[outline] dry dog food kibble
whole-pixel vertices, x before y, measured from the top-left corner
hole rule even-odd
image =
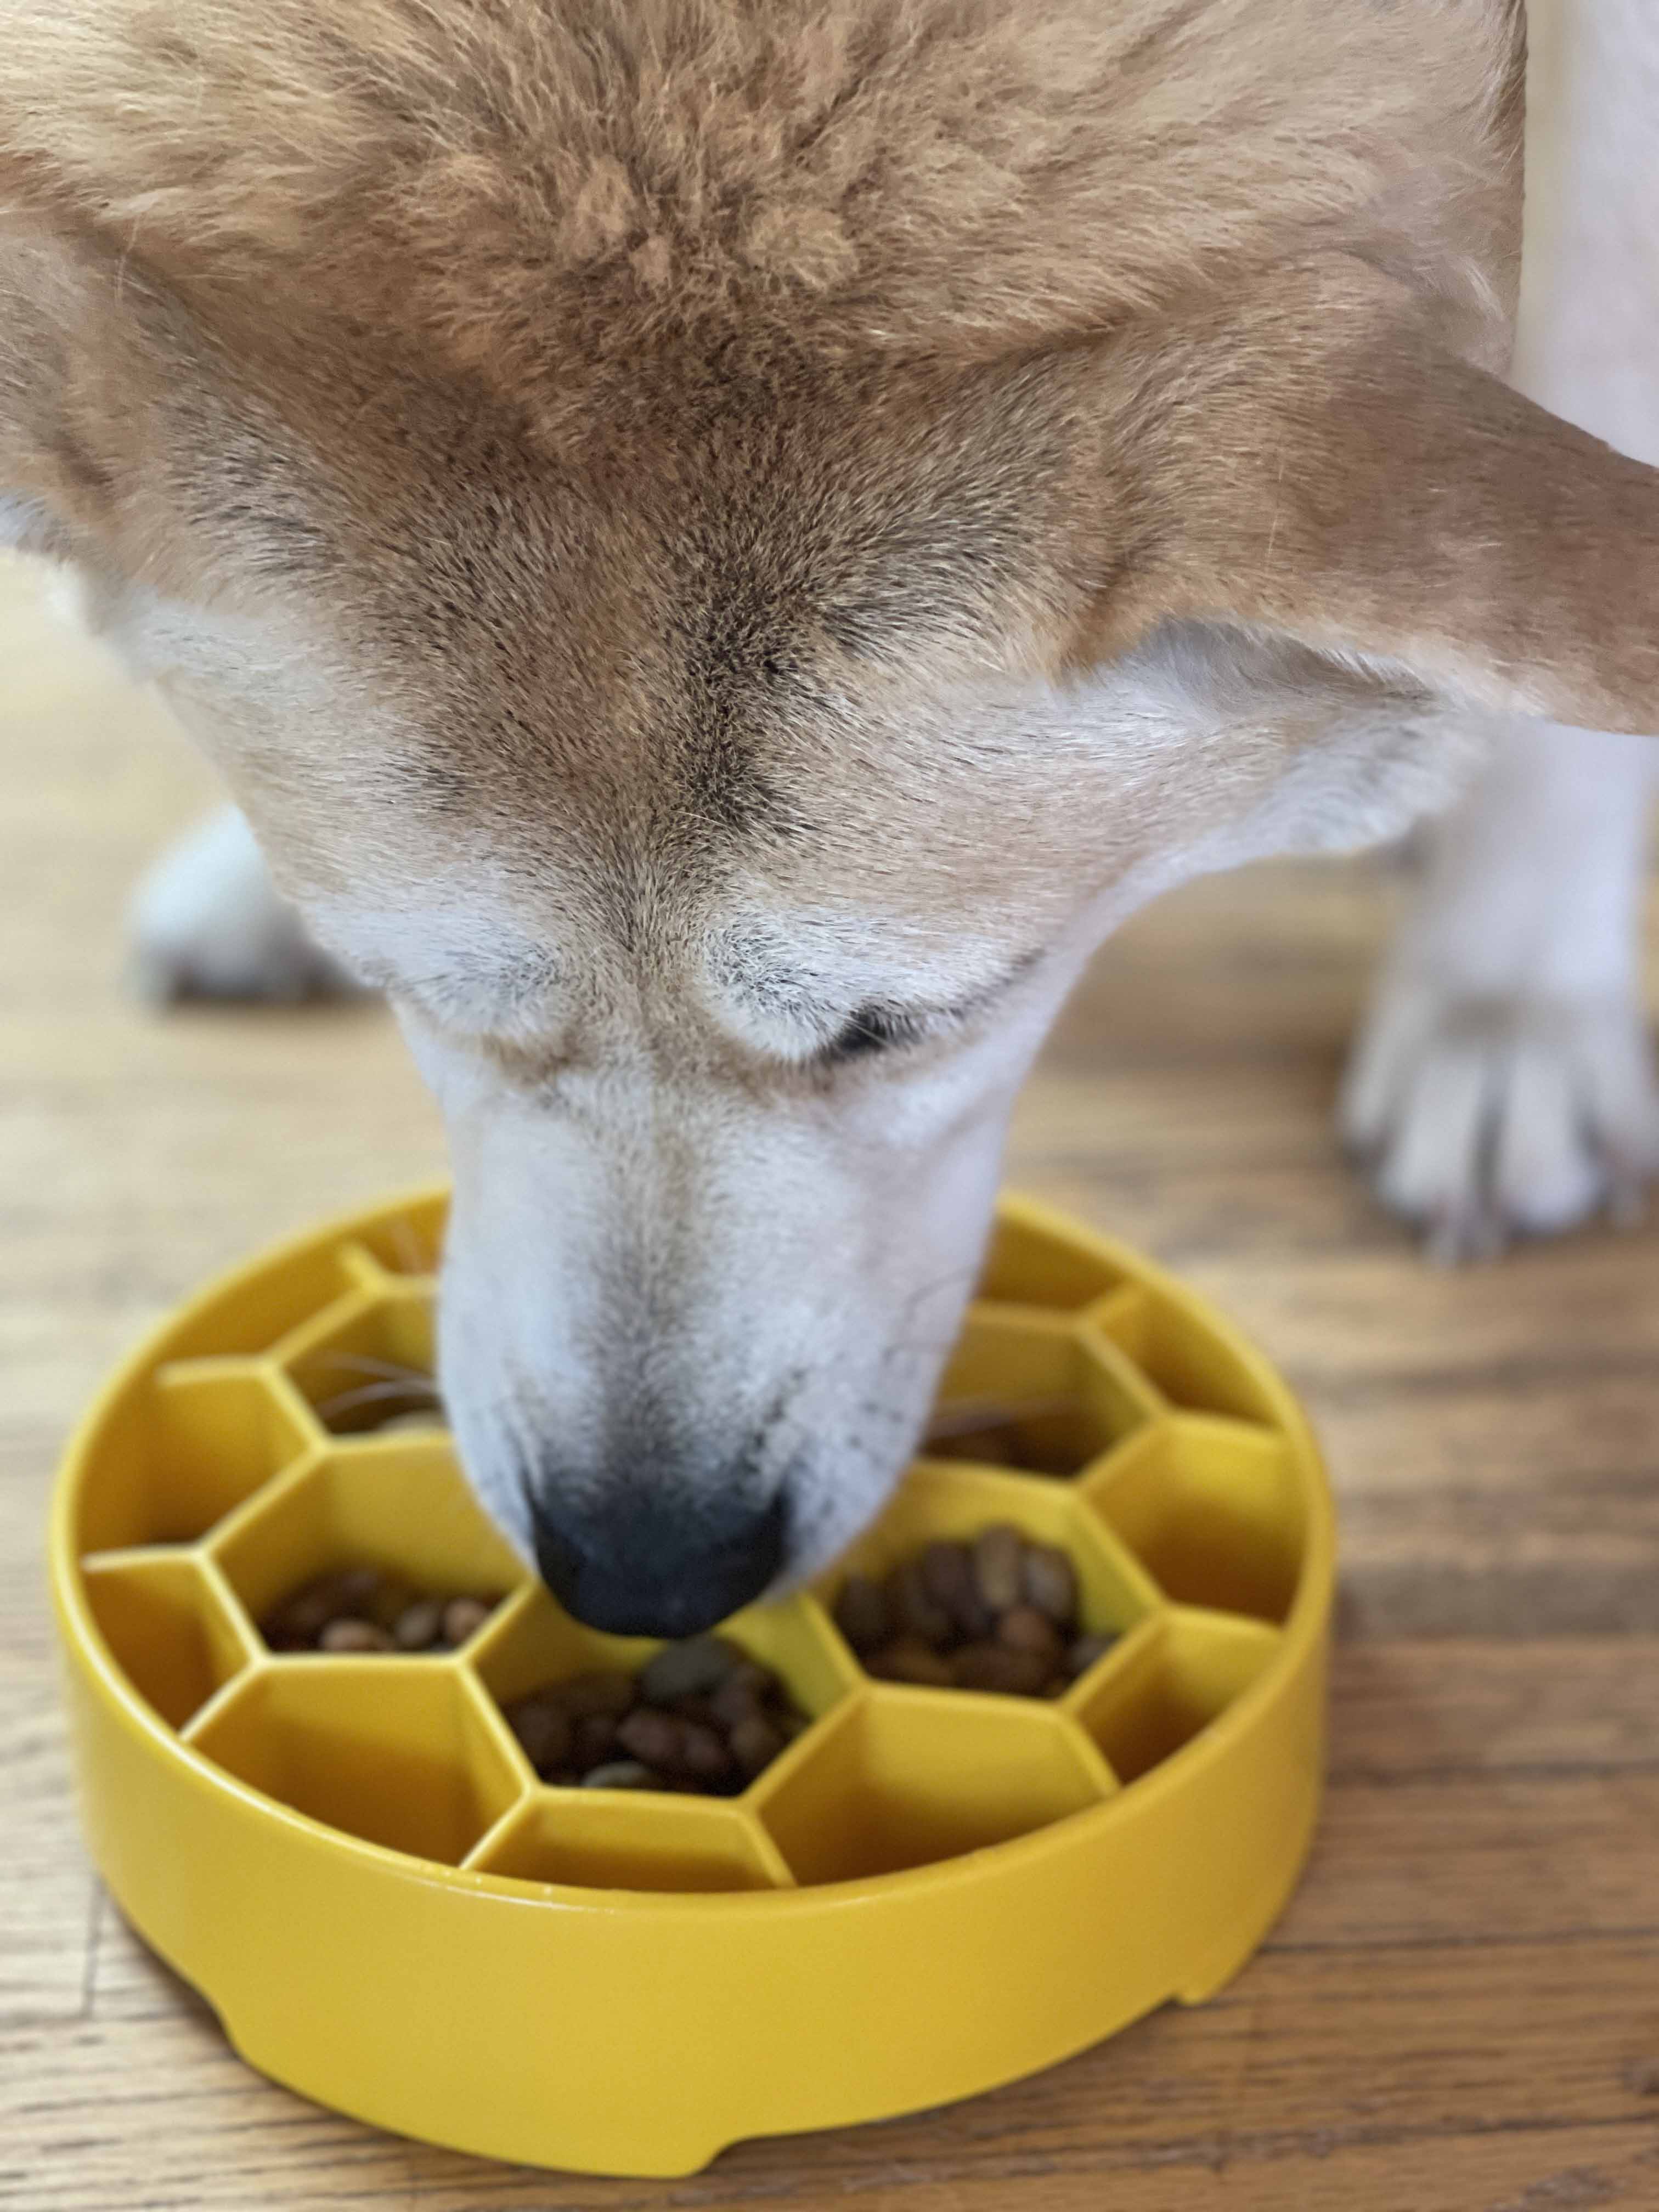
[[[318,1651],[336,1654],[443,1652],[459,1648],[483,1625],[499,1601],[496,1597],[418,1591],[383,1570],[366,1566],[325,1575],[307,1583],[272,1610],[259,1625],[269,1648],[279,1652]]]
[[[1032,1697],[1059,1696],[1112,1646],[1112,1632],[1082,1633],[1077,1616],[1079,1592],[1075,1567],[1065,1550],[1030,1540],[1011,1524],[996,1524],[985,1529],[970,1543],[938,1541],[899,1564],[881,1581],[854,1574],[845,1581],[833,1607],[837,1626],[869,1673],[883,1680],[931,1687],[955,1687]]]
[[[506,1717],[531,1763],[543,1780],[566,1786],[658,1790],[704,1795],[734,1795],[762,1772],[807,1725],[778,1676],[727,1639],[711,1634],[665,1646],[635,1676],[611,1669],[588,1672],[533,1692],[506,1707]]]

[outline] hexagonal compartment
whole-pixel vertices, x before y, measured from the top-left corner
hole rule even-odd
[[[76,1540],[83,1554],[195,1540],[285,1468],[297,1462],[319,1441],[302,1406],[279,1377],[250,1365],[205,1361],[167,1364],[129,1382],[93,1446]]]
[[[663,1645],[659,1640],[612,1636],[588,1628],[565,1613],[543,1586],[526,1589],[483,1632],[471,1656],[477,1674],[506,1717],[506,1709],[532,1692],[586,1673],[616,1670],[635,1674]],[[797,1598],[774,1605],[751,1607],[720,1625],[720,1632],[781,1677],[798,1710],[814,1721],[832,1709],[863,1677],[815,1601]],[[656,1805],[665,1802],[660,1792],[642,1792]]]
[[[285,1370],[325,1427],[335,1436],[358,1436],[373,1431],[394,1415],[438,1409],[434,1364],[433,1300],[428,1289],[402,1285],[346,1299],[284,1342],[278,1351]]]
[[[210,1539],[210,1552],[256,1626],[291,1594],[319,1576],[372,1565],[418,1589],[501,1598],[523,1583],[529,1571],[477,1504],[457,1467],[447,1437],[401,1436],[372,1452],[342,1447],[270,1491]],[[315,1667],[321,1656],[301,1654],[295,1663]],[[431,1664],[432,1655],[420,1655],[411,1663]],[[371,1662],[385,1668],[390,1656]]]
[[[943,1375],[923,1449],[929,1457],[951,1457],[1062,1478],[1073,1476],[1132,1435],[1161,1410],[1159,1401],[1120,1351],[1099,1335],[1086,1341],[1064,1318],[977,1305],[969,1310],[956,1347]]]
[[[1152,1289],[1139,1288],[1113,1297],[1085,1319],[1085,1333],[1097,1332],[1120,1348],[1171,1406],[1180,1410],[1228,1416],[1241,1420],[1270,1424],[1275,1416],[1272,1401],[1244,1358],[1212,1331],[1198,1329],[1171,1299]]]
[[[1279,1633],[1261,1622],[1194,1610],[1173,1609],[1151,1620],[1083,1686],[1073,1710],[1121,1783],[1127,1785],[1182,1750],[1247,1692],[1280,1647]]]
[[[792,1877],[771,1839],[758,1825],[732,1804],[713,1799],[651,1794],[647,1804],[618,1791],[541,1791],[527,1801],[469,1857],[471,1868],[526,1881],[635,1891],[714,1893],[789,1887]]]
[[[1113,1779],[1089,1743],[1062,1715],[1043,1706],[970,1693],[874,1687],[834,1717],[793,1760],[757,1784],[755,1808],[799,1882],[830,1883],[926,1865],[1009,1840],[1097,1805],[1112,1793]]]
[[[1079,1249],[1075,1231],[1049,1230],[1029,1220],[1002,1215],[995,1223],[975,1294],[975,1300],[1073,1313],[1122,1287],[1128,1278],[1098,1254]]]
[[[191,1554],[173,1553],[94,1560],[83,1568],[88,1604],[113,1657],[139,1693],[170,1727],[181,1729],[216,1692],[255,1660],[260,1648],[251,1627],[211,1567]]]
[[[247,1677],[185,1734],[195,1749],[250,1786],[330,1827],[417,1857],[457,1865],[522,1793],[522,1773],[498,1737],[476,1685],[451,1666],[428,1666],[418,1660],[325,1659],[274,1661]]]
[[[994,1523],[1012,1522],[1030,1540],[1065,1549],[1078,1571],[1079,1631],[1085,1635],[1127,1634],[1160,1601],[1144,1569],[1099,1519],[1082,1508],[1072,1489],[977,1468],[921,1461],[910,1468],[883,1516],[817,1585],[826,1613],[833,1625],[835,1599],[849,1574],[860,1574],[878,1580],[934,1540],[969,1541]],[[951,1687],[933,1693],[950,1701],[981,1693]]]
[[[1254,1425],[1197,1416],[1177,1416],[1140,1434],[1087,1482],[1083,1495],[1145,1565],[1164,1594],[1177,1602],[1282,1623],[1300,1585],[1306,1535],[1300,1498],[1287,1443],[1279,1434]]]

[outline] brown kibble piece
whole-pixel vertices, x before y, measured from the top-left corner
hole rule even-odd
[[[466,1642],[489,1619],[493,1607],[489,1602],[472,1595],[461,1595],[450,1600],[442,1611],[442,1632],[445,1641],[452,1648],[457,1648]]]
[[[374,1623],[350,1617],[343,1617],[329,1622],[318,1639],[318,1648],[327,1653],[352,1654],[390,1651],[396,1648],[391,1634]]]
[[[865,1661],[868,1672],[878,1679],[919,1686],[949,1687],[953,1680],[951,1664],[934,1649],[918,1637],[906,1636],[895,1640]]]
[[[264,1631],[269,1639],[284,1644],[313,1644],[326,1626],[335,1620],[353,1615],[357,1608],[353,1595],[356,1578],[336,1573],[316,1577],[299,1589],[267,1616]]]
[[[336,1613],[331,1594],[325,1595],[308,1590],[301,1592],[269,1614],[262,1624],[262,1632],[267,1642],[277,1648],[292,1648],[310,1645]]]
[[[582,1775],[582,1787],[636,1790],[655,1790],[665,1787],[662,1780],[647,1765],[638,1760],[606,1761]]]
[[[712,1699],[702,1696],[686,1696],[675,1700],[668,1709],[676,1718],[720,1729],[722,1726],[714,1710]]]
[[[444,1609],[441,1601],[434,1598],[422,1598],[403,1606],[392,1625],[393,1639],[399,1649],[408,1651],[426,1650],[439,1640],[442,1629]]]
[[[836,1626],[854,1653],[862,1657],[879,1649],[890,1638],[890,1627],[887,1604],[880,1586],[868,1576],[849,1574],[836,1597],[833,1611]]]
[[[703,1783],[718,1782],[730,1778],[734,1759],[725,1738],[714,1729],[693,1722],[681,1723],[682,1739],[678,1763],[689,1777]]]
[[[763,1712],[767,1703],[780,1692],[776,1679],[759,1668],[740,1671],[723,1684],[706,1700],[706,1717],[712,1725],[729,1731],[750,1717]]]
[[[957,1687],[1022,1696],[1040,1695],[1049,1671],[1043,1660],[1036,1655],[1000,1643],[989,1642],[969,1645],[957,1652],[950,1663],[951,1682]]]
[[[1052,1621],[1031,1605],[1013,1606],[1000,1616],[996,1626],[996,1640],[1010,1648],[1030,1654],[1042,1661],[1046,1670],[1051,1673],[1061,1663],[1063,1645]]]
[[[614,1719],[629,1711],[637,1701],[637,1690],[633,1678],[621,1670],[593,1670],[551,1686],[548,1693],[556,1697],[565,1711],[577,1722],[592,1716],[608,1716]]]
[[[1074,1622],[1078,1600],[1077,1572],[1067,1553],[1056,1547],[1034,1543],[1025,1547],[1023,1573],[1024,1594],[1028,1602],[1060,1627],[1068,1627]]]
[[[948,1611],[953,1610],[956,1595],[964,1577],[972,1577],[972,1563],[963,1545],[943,1540],[928,1543],[919,1555],[918,1564],[922,1583],[929,1596]]]
[[[343,1571],[335,1583],[340,1613],[362,1613],[373,1605],[380,1592],[386,1579],[381,1570],[371,1565]]]
[[[571,1752],[574,1731],[570,1718],[563,1710],[544,1697],[533,1696],[520,1700],[507,1711],[507,1721],[530,1762],[540,1776],[563,1767]]]
[[[757,1713],[739,1722],[732,1729],[730,1739],[731,1753],[745,1780],[753,1780],[784,1750],[786,1740],[782,1733],[768,1719]]]
[[[901,1562],[886,1578],[885,1595],[890,1617],[902,1639],[913,1638],[937,1650],[952,1641],[952,1626],[949,1613],[928,1593],[920,1559],[913,1559]]]
[[[633,1756],[658,1769],[672,1769],[682,1765],[682,1748],[687,1724],[655,1708],[641,1705],[621,1720],[616,1729],[616,1741]]]
[[[356,1609],[363,1616],[389,1632],[395,1632],[397,1622],[417,1595],[417,1592],[404,1582],[390,1577],[381,1577],[368,1600]]]
[[[956,1542],[937,1542],[927,1547],[921,1559],[922,1579],[930,1595],[949,1615],[955,1636],[971,1641],[981,1639],[992,1632],[993,1619],[981,1595],[969,1547]]]
[[[585,1769],[609,1759],[617,1747],[617,1718],[612,1714],[594,1712],[580,1716],[574,1723],[572,1759],[578,1769]]]
[[[983,1603],[995,1615],[1020,1602],[1025,1594],[1024,1575],[1025,1545],[1019,1531],[1010,1524],[995,1524],[982,1531],[975,1541],[973,1553],[975,1578]]]
[[[762,1704],[781,1693],[781,1686],[775,1672],[747,1656],[705,1699],[710,1714],[717,1717],[732,1707],[745,1710],[757,1702]]]

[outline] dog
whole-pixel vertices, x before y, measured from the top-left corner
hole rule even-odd
[[[1344,1112],[1389,1198],[1465,1245],[1488,1224],[1559,1225],[1653,1165],[1658,1123],[1630,954],[1648,728],[1659,721],[1655,87],[1659,37],[1644,0],[1562,0],[1534,15],[1534,188],[1514,382],[1527,26],[1505,0],[19,0],[0,57],[0,507],[10,539],[75,568],[94,623],[167,694],[222,770],[242,813],[204,831],[143,894],[138,957],[151,987],[291,995],[344,969],[387,995],[447,1119],[455,1187],[441,1303],[441,1386],[477,1494],[574,1613],[605,1629],[679,1636],[817,1570],[880,1508],[912,1448],[981,1253],[1009,1106],[1060,1001],[1103,937],[1164,887],[1259,855],[1355,849],[1467,796],[1356,1063]]]

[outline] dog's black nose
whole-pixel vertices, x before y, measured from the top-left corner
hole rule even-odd
[[[566,1610],[587,1626],[609,1632],[675,1638],[702,1633],[762,1594],[779,1571],[784,1552],[785,1514],[780,1498],[761,1505],[720,1496],[704,1499],[625,1493],[577,1507],[556,1494],[531,1499],[536,1558],[545,1583]]]

